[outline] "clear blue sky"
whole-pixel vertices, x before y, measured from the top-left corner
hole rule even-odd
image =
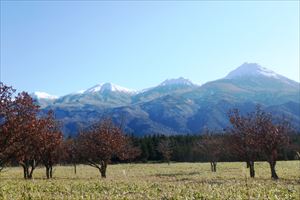
[[[154,1],[142,2],[107,2],[93,1],[87,2],[73,1],[55,2],[47,1],[14,1],[1,1],[1,81],[13,86],[19,90],[32,91],[44,91],[57,96],[87,88],[102,82],[111,82],[126,87],[136,89],[146,88],[157,84],[168,78],[185,77],[196,83],[202,83],[223,77],[230,71],[245,62],[255,62],[299,82],[299,1],[286,2],[268,1],[264,2],[252,1],[245,2],[241,1],[187,2]]]

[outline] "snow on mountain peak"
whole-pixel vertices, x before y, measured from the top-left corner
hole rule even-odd
[[[133,93],[136,91],[127,88],[110,83],[106,83],[102,84],[98,84],[94,86],[91,88],[87,89],[84,93],[92,93],[99,92],[101,93],[105,91],[119,92],[126,93]]]
[[[256,63],[244,63],[236,69],[232,71],[224,78],[229,79],[237,78],[245,76],[263,76],[275,78],[279,79],[280,77],[281,76],[272,71],[268,69],[263,67]]]
[[[84,90],[80,90],[76,92],[74,93],[76,94],[82,94],[86,91]]]
[[[194,84],[189,80],[182,77],[180,77],[176,79],[168,79],[164,81],[160,84],[160,86],[175,85],[183,85],[192,86],[196,84]]]
[[[33,94],[36,98],[41,99],[52,99],[53,100],[58,98],[58,96],[52,95],[49,94],[45,92],[41,92],[37,91],[38,92],[34,92]]]

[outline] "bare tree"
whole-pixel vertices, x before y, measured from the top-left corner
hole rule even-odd
[[[161,140],[158,145],[157,150],[162,154],[163,158],[168,164],[169,166],[171,158],[173,152],[172,145],[169,139],[167,138],[162,140]]]
[[[211,165],[211,170],[212,172],[216,172],[216,167],[217,163],[219,160],[224,148],[223,147],[223,138],[219,135],[215,135],[211,133],[208,131],[206,131],[206,132],[203,136],[196,144],[196,150],[197,150],[204,154]]]

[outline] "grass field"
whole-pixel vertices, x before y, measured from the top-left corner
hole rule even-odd
[[[22,180],[22,168],[8,168],[0,174],[0,199],[39,199],[43,200],[54,199],[133,199],[137,200],[148,199],[232,199],[236,200],[241,199],[300,199],[300,161],[278,162],[276,169],[280,178],[277,182],[270,179],[270,172],[268,164],[264,162],[256,163],[256,179],[250,179],[244,163],[218,163],[216,174],[211,172],[209,163],[171,163],[170,165],[164,164],[131,164],[109,165],[106,179],[101,179],[97,169],[82,165],[78,166],[76,176],[73,172],[73,167],[69,166],[55,166],[54,177],[51,181],[45,178],[45,172],[44,168],[37,169],[34,174],[34,180]]]

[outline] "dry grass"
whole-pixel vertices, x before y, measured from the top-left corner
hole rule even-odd
[[[267,163],[256,163],[256,179],[250,179],[244,163],[220,163],[218,164],[216,173],[211,173],[209,163],[172,163],[171,165],[163,164],[128,164],[112,165],[108,166],[107,179],[101,179],[97,169],[82,165],[78,166],[76,175],[74,174],[72,166],[56,166],[53,180],[47,180],[45,176],[45,172],[44,168],[37,169],[34,174],[34,180],[22,180],[22,168],[9,168],[0,174],[0,199],[40,199],[42,200],[53,199],[133,199],[137,200],[144,199],[254,199],[300,199],[300,161],[288,161],[286,162],[278,162],[277,166],[277,170],[280,180],[274,181],[270,179],[270,170]]]

